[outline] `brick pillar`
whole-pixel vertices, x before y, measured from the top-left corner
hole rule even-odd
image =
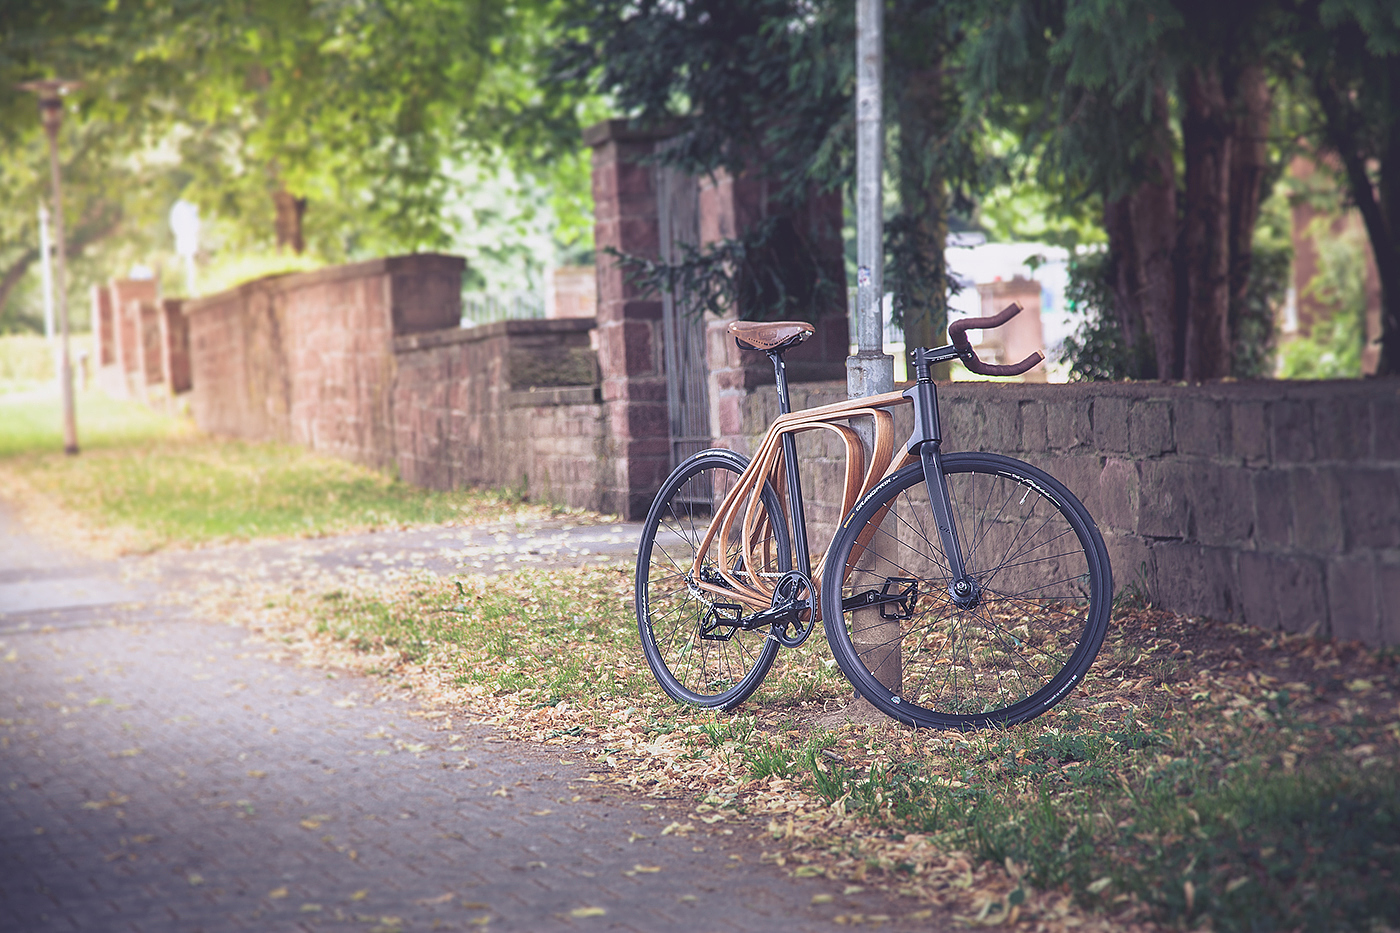
[[[643,295],[608,249],[651,258],[659,258],[659,225],[652,167],[643,160],[652,153],[659,136],[631,129],[625,120],[609,120],[587,128],[583,139],[593,150],[592,184],[594,197],[597,292],[598,348],[606,426],[606,450],[610,464],[606,469],[600,509],[619,513],[627,519],[643,518],[669,469],[669,425],[667,411],[661,300]]]
[[[191,389],[191,378],[188,324],[182,310],[182,302],[177,299],[164,299],[161,303],[159,322],[161,337],[161,367],[167,393],[171,397]]]
[[[91,287],[92,314],[91,318],[94,335],[96,339],[96,365],[100,367],[114,364],[116,360],[112,298],[110,291],[98,284]]]
[[[120,397],[145,398],[145,368],[141,308],[141,302],[154,302],[156,295],[156,284],[154,280],[112,279],[109,285],[114,326],[115,361],[117,365],[119,378],[112,381]]]
[[[794,226],[805,236],[828,277],[836,283],[817,317],[815,336],[784,356],[790,383],[845,379],[849,340],[841,233],[842,205],[840,192],[812,196],[794,218]],[[730,321],[752,316],[736,306],[721,319],[707,318],[707,361],[710,372],[711,425],[717,444],[749,454],[743,434],[743,405],[753,390],[774,386],[773,368],[765,353],[740,350],[725,330]],[[700,181],[700,234],[702,244],[735,237],[765,219],[775,207],[765,180],[744,177],[736,180],[723,171]]]

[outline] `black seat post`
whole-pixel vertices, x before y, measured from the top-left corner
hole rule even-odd
[[[781,440],[785,464],[788,503],[792,524],[792,540],[794,551],[794,567],[810,579],[811,569],[805,522],[805,512],[801,488],[800,475],[794,437],[791,433],[784,433]],[[790,396],[782,350],[767,352],[774,365],[776,383],[779,395],[780,413],[784,415],[791,412]]]
[[[782,351],[769,351],[768,354],[773,363],[777,388],[779,396],[780,414],[788,414],[791,410],[790,396],[786,376],[784,359]]]

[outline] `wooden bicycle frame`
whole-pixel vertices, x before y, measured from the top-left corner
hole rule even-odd
[[[696,587],[727,602],[739,602],[759,611],[773,606],[776,581],[766,581],[758,573],[749,573],[747,582],[734,574],[732,567],[722,565],[717,569],[727,586],[706,582],[700,570],[703,559],[716,536],[729,541],[735,524],[741,518],[744,568],[767,566],[766,555],[760,554],[760,543],[769,540],[767,511],[760,502],[765,482],[772,484],[782,497],[785,520],[791,520],[794,549],[800,562],[807,557],[807,539],[798,483],[786,483],[788,464],[797,469],[792,439],[799,433],[822,429],[837,433],[845,445],[846,463],[841,514],[847,516],[858,501],[884,479],[920,457],[907,449],[896,459],[893,407],[912,403],[911,391],[893,392],[781,415],[770,427],[751,462],[714,515],[698,550],[690,573]],[[860,417],[871,417],[874,422],[874,437],[868,466],[860,437],[850,425],[837,423]],[[820,591],[821,571],[798,566],[794,568],[810,576],[814,593]]]

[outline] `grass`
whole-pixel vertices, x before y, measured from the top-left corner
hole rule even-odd
[[[952,904],[980,923],[1034,920],[1050,927],[1067,911],[1118,929],[1132,923],[1219,930],[1380,930],[1400,927],[1400,790],[1395,658],[1302,638],[1286,638],[1122,607],[1092,673],[1071,701],[1026,726],[965,735],[912,731],[894,726],[823,728],[811,723],[822,703],[845,700],[850,691],[817,640],[782,656],[757,696],[733,715],[677,708],[656,688],[637,645],[629,573],[597,569],[417,583],[391,593],[345,594],[286,604],[290,626],[312,617],[311,641],[392,678],[414,678],[426,691],[492,714],[509,733],[591,755],[596,768],[643,792],[702,800],[696,819],[770,815],[772,858],[802,874],[886,885],[929,903]]]
[[[58,341],[51,345],[45,337],[35,334],[0,335],[0,398],[15,392],[26,392],[42,388],[54,381],[56,369],[55,351]],[[93,343],[91,333],[70,335],[70,355],[74,368],[78,366],[80,357],[85,351],[89,356],[89,372],[92,368],[91,353]]]
[[[78,419],[81,454],[72,458],[61,453],[60,408],[55,392],[0,395],[0,480],[10,495],[56,505],[98,534],[116,539],[123,550],[137,551],[266,537],[315,536],[389,527],[549,515],[548,507],[524,504],[520,493],[468,491],[435,492],[410,486],[379,472],[289,445],[225,440],[198,434],[186,419],[162,415],[139,403],[113,400],[96,391],[79,398]]]
[[[100,391],[93,390],[76,394],[75,407],[80,449],[85,452],[115,448],[130,448],[189,436],[193,431],[186,421],[161,414],[145,405],[110,398]],[[27,391],[0,394],[0,461],[25,455],[34,456],[62,452],[62,405],[56,389],[47,384]]]

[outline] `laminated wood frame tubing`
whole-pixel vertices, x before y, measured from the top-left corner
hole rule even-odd
[[[846,461],[841,515],[848,515],[858,501],[881,481],[915,459],[906,451],[896,460],[894,456],[894,419],[889,409],[911,401],[897,391],[871,397],[859,398],[781,416],[772,423],[754,458],[716,512],[698,549],[691,576],[697,587],[715,597],[741,602],[755,609],[768,609],[773,603],[774,585],[759,575],[756,568],[767,566],[759,549],[768,538],[767,513],[761,502],[765,482],[778,489],[785,520],[790,522],[791,508],[787,500],[781,441],[784,435],[822,429],[834,431],[845,444]],[[749,569],[749,581],[740,580],[722,560],[718,570],[728,587],[706,582],[701,575],[701,563],[717,535],[721,541],[731,540],[734,526],[742,514],[743,565]],[[836,423],[859,417],[872,417],[875,429],[869,466],[858,434],[848,425]],[[816,559],[812,583],[814,592],[821,587],[821,558]],[[806,532],[793,528],[793,534]]]

